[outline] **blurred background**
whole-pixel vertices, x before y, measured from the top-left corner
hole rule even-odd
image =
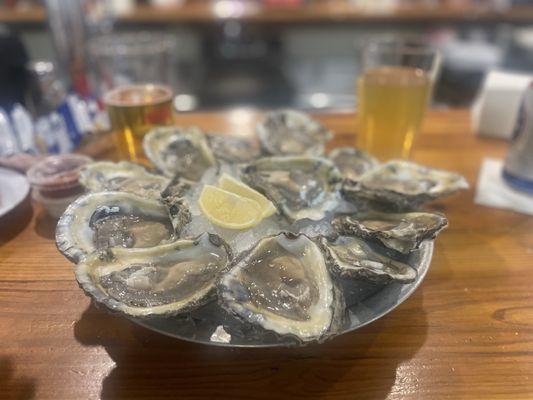
[[[309,110],[338,109],[353,109],[356,103],[355,80],[359,67],[358,48],[366,42],[381,37],[421,36],[442,51],[443,63],[435,90],[434,106],[470,106],[487,70],[500,69],[518,71],[533,70],[533,1],[491,0],[284,0],[57,0],[38,1],[26,0],[2,0],[0,4],[0,70],[1,104],[5,109],[16,103],[24,104],[34,115],[61,101],[63,96],[72,90],[82,96],[99,96],[106,67],[118,63],[115,56],[135,53],[132,57],[165,58],[163,67],[155,66],[154,74],[174,88],[175,106],[179,112],[242,105],[265,108],[292,107]],[[156,36],[146,38],[146,48],[128,49],[127,44],[103,41],[91,44],[96,37],[142,32]],[[143,39],[122,37],[120,41],[139,43]],[[142,59],[138,68],[147,71]]]

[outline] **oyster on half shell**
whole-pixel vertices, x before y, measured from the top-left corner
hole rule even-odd
[[[365,173],[372,169],[377,167],[379,164],[378,160],[361,150],[350,147],[339,147],[341,148],[336,148],[329,153],[328,157],[337,167],[343,176],[345,185],[356,184],[362,176]]]
[[[362,279],[383,284],[391,282],[409,283],[414,281],[417,276],[417,270],[405,263],[398,261],[376,251],[366,242],[360,238],[349,236],[339,236],[333,240],[325,238],[321,238],[321,244],[324,251],[327,255],[328,265],[333,273],[341,278],[356,279]]]
[[[141,165],[125,161],[116,163],[105,161],[89,163],[81,169],[79,178],[81,184],[90,191],[94,192],[105,191],[116,191],[127,192],[156,199],[160,197],[160,194],[169,183],[169,179],[164,176],[150,173]]]
[[[428,201],[447,196],[457,191],[468,188],[468,184],[464,178],[458,174],[442,170],[425,167],[411,162],[394,160],[371,170],[362,176],[357,186],[343,185],[343,194],[347,199],[353,201],[366,200],[383,209],[401,211],[415,209]]]
[[[249,141],[235,136],[218,134],[209,134],[207,136],[209,144],[215,157],[219,160],[229,163],[243,163],[252,161],[260,156],[260,150]]]
[[[216,161],[206,139],[205,135],[199,128],[193,127],[186,128],[174,127],[159,127],[149,132],[143,139],[143,148],[146,155],[151,162],[166,176],[171,177],[178,175],[190,180],[195,181],[200,179],[206,169],[216,164]]]
[[[175,218],[161,202],[122,192],[99,192],[85,195],[80,197],[69,206],[59,220],[56,230],[56,243],[59,250],[68,258],[76,262],[95,250],[118,246],[123,247],[152,247],[174,238],[177,230]],[[180,213],[185,212],[180,207]]]
[[[95,252],[80,262],[75,269],[76,277],[83,290],[95,300],[112,310],[136,317],[170,316],[190,311],[214,299],[216,293],[215,284],[222,272],[226,269],[230,256],[226,247],[220,238],[206,233],[193,240],[181,240],[148,248],[136,249],[112,248]]]
[[[342,235],[351,235],[366,239],[377,241],[387,247],[402,253],[407,254],[419,248],[422,242],[426,240],[434,239],[440,231],[447,226],[447,219],[443,214],[423,212],[397,213],[368,212],[354,215],[341,215],[334,218],[332,222],[333,227]]]
[[[245,183],[262,193],[273,202],[278,208],[289,220],[294,221],[306,218],[313,220],[321,220],[327,212],[332,211],[339,203],[339,189],[342,178],[337,168],[327,159],[315,157],[266,157],[258,160],[245,166],[242,170],[241,177]]]
[[[296,235],[288,233],[281,233],[261,240],[223,275],[218,286],[219,300],[224,308],[241,319],[275,332],[280,335],[290,335],[302,342],[321,340],[336,333],[343,321],[344,313],[344,302],[342,296],[329,275],[324,254],[312,240],[303,235]]]
[[[303,155],[320,156],[324,154],[325,143],[332,138],[332,133],[329,131],[317,121],[305,114],[294,110],[281,110],[268,113],[262,121],[258,123],[256,130],[262,149],[266,154],[273,155]]]

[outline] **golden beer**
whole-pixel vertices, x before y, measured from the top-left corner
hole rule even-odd
[[[145,160],[142,148],[142,139],[149,130],[157,126],[171,125],[173,121],[172,100],[172,93],[170,89],[164,86],[149,84],[130,85],[117,88],[107,93],[104,97],[104,102],[109,115],[114,139],[121,158],[125,158],[137,162]]]
[[[383,66],[367,70],[358,81],[359,114],[358,146],[383,161],[393,158],[408,158],[411,150],[414,139],[420,128],[431,93],[431,80],[427,73],[421,69],[401,66]]]

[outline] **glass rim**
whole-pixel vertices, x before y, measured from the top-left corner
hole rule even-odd
[[[138,83],[136,84],[127,84],[118,86],[106,92],[102,99],[105,105],[120,107],[136,107],[160,104],[173,99],[173,93],[171,87],[167,85],[156,83]],[[128,103],[114,98],[121,92],[127,90],[133,90],[144,90],[157,89],[163,92],[160,96],[150,101],[144,101],[132,103]]]
[[[394,54],[416,55],[425,56],[436,56],[440,53],[438,49],[430,44],[426,43],[421,40],[409,41],[391,39],[389,40],[383,40],[375,41],[365,44],[362,49],[364,54],[371,53]]]
[[[89,40],[88,47],[90,54],[97,56],[137,56],[145,54],[154,54],[170,50],[177,45],[177,41],[174,36],[164,33],[144,31],[136,32],[105,34],[93,37]]]

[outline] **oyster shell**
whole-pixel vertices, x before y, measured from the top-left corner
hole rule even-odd
[[[146,155],[153,164],[166,176],[171,177],[178,175],[190,180],[196,181],[200,179],[206,169],[214,165],[216,161],[207,142],[205,135],[201,130],[195,127],[184,128],[176,127],[160,127],[153,130],[148,133],[143,140],[143,148]]]
[[[212,300],[216,294],[215,283],[226,268],[230,257],[225,245],[218,237],[206,233],[193,240],[181,240],[153,247],[140,249],[112,248],[95,252],[80,262],[75,269],[76,277],[82,289],[99,303],[103,304],[111,310],[120,312],[135,317],[170,316],[190,311]]]
[[[337,167],[343,176],[345,185],[356,184],[362,176],[363,174],[379,165],[378,160],[361,150],[350,147],[343,147],[339,148],[336,148],[329,153],[328,157]]]
[[[319,239],[323,249],[327,256],[329,269],[336,275],[342,278],[357,279],[362,279],[378,283],[388,283],[392,281],[403,283],[409,283],[414,281],[417,276],[417,270],[405,263],[393,259],[374,250],[370,245],[360,238],[349,236],[339,236],[334,240],[323,238]]]
[[[325,143],[332,138],[332,133],[322,126],[318,121],[314,120],[304,113],[292,110],[281,110],[268,113],[262,121],[257,125],[256,130],[262,149],[266,154],[273,155],[307,155],[320,156],[324,154]]]
[[[447,226],[447,220],[445,216],[437,213],[418,212],[404,213],[391,213],[369,212],[363,214],[338,216],[333,219],[332,225],[340,234],[357,236],[364,239],[376,240],[387,247],[402,253],[407,254],[419,248],[422,242],[426,240],[434,239],[440,231]]]
[[[296,235],[288,233],[281,233],[261,240],[223,275],[218,287],[219,299],[223,308],[242,319],[282,335],[291,335],[303,342],[321,340],[335,333],[343,322],[344,305],[343,298],[329,275],[324,255],[318,246],[310,239],[303,235]]]
[[[315,157],[269,157],[260,159],[244,167],[241,173],[242,180],[250,186],[261,192],[272,201],[289,220],[294,221],[306,218],[313,220],[321,220],[328,211],[332,211],[339,203],[338,191],[342,178],[337,168],[327,159]]]
[[[80,197],[69,206],[59,220],[56,230],[56,243],[59,250],[69,259],[77,262],[94,250],[117,246],[128,247],[152,247],[168,240],[173,239],[176,229],[173,225],[173,218],[165,206],[160,202],[150,199],[146,199],[126,192],[101,192],[91,193]]]
[[[234,136],[218,134],[211,134],[207,136],[209,144],[216,159],[218,159],[228,163],[244,163],[249,162],[259,157],[260,155],[259,149],[250,142],[246,140]]]
[[[355,187],[343,185],[343,193],[346,198],[352,201],[357,201],[362,199],[371,201],[375,205],[381,208],[396,210],[400,211],[414,209],[429,201],[449,195],[459,190],[468,188],[468,183],[461,175],[442,170],[429,168],[411,162],[394,160],[373,169],[363,175]]]
[[[144,197],[159,198],[160,194],[169,183],[169,179],[161,175],[150,174],[143,166],[133,163],[124,161],[116,163],[112,162],[102,161],[88,164],[80,171],[80,183],[90,191],[94,192],[105,191],[121,191],[136,194]]]

